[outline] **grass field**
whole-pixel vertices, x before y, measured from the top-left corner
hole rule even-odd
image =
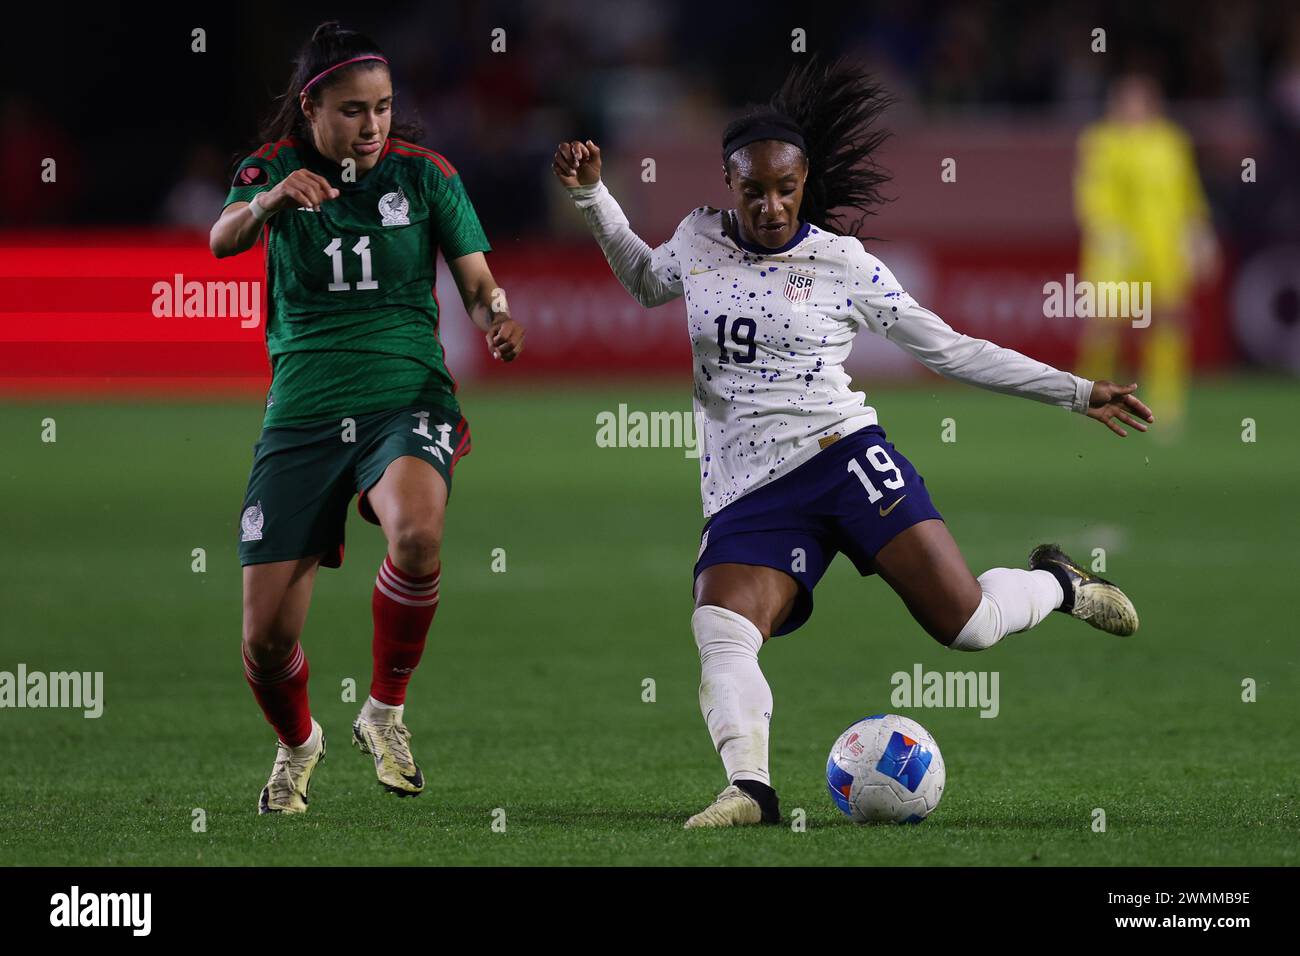
[[[344,679],[369,684],[370,595],[383,537],[351,513],[345,567],[321,572],[305,633],[313,706],[331,748],[313,783],[311,811],[301,818],[257,817],[254,804],[274,759],[274,740],[240,672],[237,514],[260,421],[259,403],[37,403],[0,405],[0,669],[104,671],[105,707],[99,720],[65,710],[0,710],[0,864],[1294,864],[1300,862],[1300,663],[1293,606],[1300,450],[1295,383],[1243,379],[1202,385],[1185,440],[1169,448],[1139,436],[1120,441],[1095,423],[1037,404],[951,387],[872,394],[891,439],[918,467],[973,569],[1021,565],[1034,543],[1056,539],[1080,558],[1105,547],[1109,572],[1136,600],[1143,626],[1132,640],[1116,639],[1059,616],[980,655],[957,655],[929,640],[879,579],[861,580],[842,557],[821,584],[811,624],[762,652],[775,697],[772,763],[784,810],[806,809],[808,827],[685,833],[681,823],[725,783],[697,707],[698,660],[690,630],[690,573],[701,523],[697,464],[677,450],[597,448],[598,410],[687,408],[688,392],[648,387],[462,393],[476,448],[460,465],[445,538],[442,604],[405,715],[430,786],[421,799],[400,801],[379,791],[370,762],[347,745],[355,704],[340,700]],[[855,827],[837,813],[824,788],[824,761],[835,735],[860,715],[890,710],[891,673],[924,669],[999,671],[1000,715],[982,720],[974,709],[903,709],[934,732],[948,765],[948,787],[939,810],[920,827]],[[956,419],[957,442],[940,442],[942,418]],[[57,443],[40,442],[44,417],[57,420]],[[207,551],[206,573],[191,571],[192,548]],[[1242,679],[1256,681],[1258,702],[1242,702]],[[1240,440],[1245,417],[1256,419],[1258,441]],[[1092,832],[1092,809],[1106,810],[1107,832]],[[494,548],[506,550],[506,573],[491,571]],[[642,702],[643,679],[655,679],[656,702]],[[505,808],[506,832],[492,830],[494,808]],[[194,809],[206,812],[206,833],[191,829]]]

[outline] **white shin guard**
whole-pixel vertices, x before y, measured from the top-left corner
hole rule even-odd
[[[1063,601],[1063,592],[1055,577],[1048,571],[995,568],[987,571],[977,579],[982,591],[982,598],[977,608],[950,647],[957,650],[976,651],[992,646],[1008,634],[1026,630],[1036,625]]]
[[[738,613],[719,607],[706,605],[696,609],[692,618],[692,627],[701,658],[700,706],[716,749],[722,760],[730,783],[740,779],[755,780],[770,785],[768,765],[768,732],[773,703],[771,691],[759,667],[758,654],[763,642],[762,635],[753,623]]]

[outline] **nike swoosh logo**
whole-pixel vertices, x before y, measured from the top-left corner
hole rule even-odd
[[[689,275],[694,276],[714,271],[717,271],[716,267],[711,269],[692,269]]]
[[[879,517],[885,517],[889,515],[899,503],[908,496],[904,495],[891,504],[888,508],[879,508]]]

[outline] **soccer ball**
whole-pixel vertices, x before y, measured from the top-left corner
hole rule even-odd
[[[938,806],[945,786],[946,772],[940,751],[932,736],[916,721],[893,713],[860,719],[843,732],[832,747],[827,764],[827,786],[838,808],[856,823],[878,822],[919,823]]]

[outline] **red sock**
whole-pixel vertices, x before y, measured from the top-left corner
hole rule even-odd
[[[411,674],[420,661],[439,598],[440,566],[431,576],[415,577],[400,570],[386,556],[379,570],[372,597],[372,611],[374,623],[372,681],[370,695],[380,702],[395,706],[404,704],[406,691]]]
[[[309,669],[301,644],[295,644],[294,650],[282,664],[261,672],[244,652],[243,658],[246,678],[267,720],[276,731],[280,741],[290,746],[297,746],[307,741],[312,730],[307,688]]]

